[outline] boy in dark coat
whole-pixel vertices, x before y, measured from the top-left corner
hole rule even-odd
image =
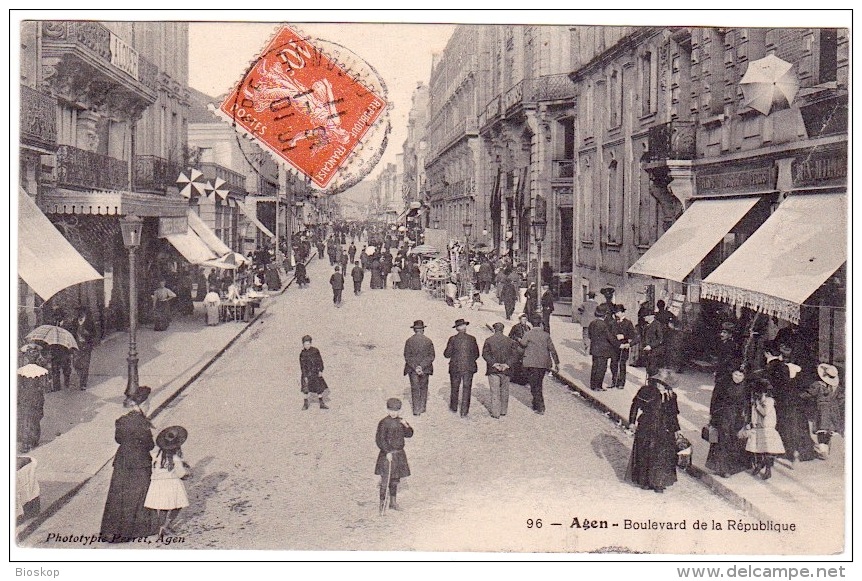
[[[411,438],[414,432],[412,427],[403,419],[399,417],[399,412],[403,403],[397,398],[389,398],[387,402],[388,415],[379,421],[376,433],[376,441],[379,451],[374,473],[381,476],[379,509],[382,516],[387,508],[387,492],[388,494],[388,507],[394,510],[400,509],[396,502],[397,488],[400,479],[410,475],[410,471],[406,454],[404,450],[405,438]]]
[[[308,410],[310,401],[314,397],[318,397],[320,409],[328,409],[323,400],[323,393],[326,389],[327,385],[322,376],[324,366],[321,355],[318,349],[312,346],[312,337],[306,334],[302,339],[303,348],[300,354],[301,381],[302,391],[306,396],[302,410]]]

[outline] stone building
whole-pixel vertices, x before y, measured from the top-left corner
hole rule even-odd
[[[128,253],[124,247],[119,226],[120,218],[132,213],[143,218],[143,234],[137,261],[141,318],[147,320],[150,293],[170,268],[166,258],[172,250],[163,237],[185,231],[187,204],[176,189],[176,180],[186,160],[188,119],[188,27],[184,22],[155,22],[24,21],[21,25],[20,188],[30,196],[69,242],[104,278],[75,285],[51,296],[51,306],[59,306],[68,311],[79,305],[89,306],[102,330],[125,327],[128,320]],[[19,280],[19,325],[22,329],[48,319],[39,292]]]

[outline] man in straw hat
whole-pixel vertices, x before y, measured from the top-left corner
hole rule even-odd
[[[375,474],[381,476],[379,514],[384,515],[387,506],[397,511],[399,507],[396,501],[398,483],[400,479],[410,475],[410,471],[406,454],[404,450],[405,438],[411,438],[414,432],[412,427],[403,419],[398,416],[402,405],[401,399],[391,397],[387,402],[387,415],[378,424],[376,435],[376,442],[379,452],[375,468]]]
[[[473,375],[478,371],[477,362],[480,355],[478,344],[475,337],[466,333],[469,323],[460,317],[452,327],[458,330],[456,334],[450,337],[444,352],[444,357],[450,359],[449,369],[451,389],[450,396],[450,411],[459,412],[459,390],[460,392],[460,417],[467,417],[469,410]]]
[[[426,407],[429,379],[433,372],[433,362],[435,358],[435,350],[432,340],[424,335],[425,326],[423,320],[415,320],[412,327],[414,334],[405,341],[404,354],[405,364],[403,373],[409,377],[411,388],[411,399],[413,415],[418,416],[426,411]]]

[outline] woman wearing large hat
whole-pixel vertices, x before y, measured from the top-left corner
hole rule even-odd
[[[148,401],[151,389],[142,385],[129,399],[132,410],[115,421],[115,439],[119,446],[113,462],[113,472],[104,509],[100,530],[101,540],[108,542],[127,542],[158,533],[158,529],[155,512],[143,507],[151,479],[152,468],[150,452],[155,446],[151,430],[152,426],[147,417],[149,408]]]
[[[840,382],[838,369],[833,365],[826,363],[820,363],[817,368],[818,379],[810,384],[801,394],[801,398],[813,401],[816,405],[813,420],[814,428],[818,442],[815,446],[815,452],[819,458],[826,459],[829,454],[832,435],[835,433],[844,434],[844,389]]]

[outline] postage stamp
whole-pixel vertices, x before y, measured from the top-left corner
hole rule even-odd
[[[373,168],[384,148],[388,122],[385,84],[370,65],[347,49],[334,43],[314,40],[290,25],[281,27],[219,107],[219,112],[238,129],[307,177],[319,188],[330,193],[337,193],[358,182]]]

